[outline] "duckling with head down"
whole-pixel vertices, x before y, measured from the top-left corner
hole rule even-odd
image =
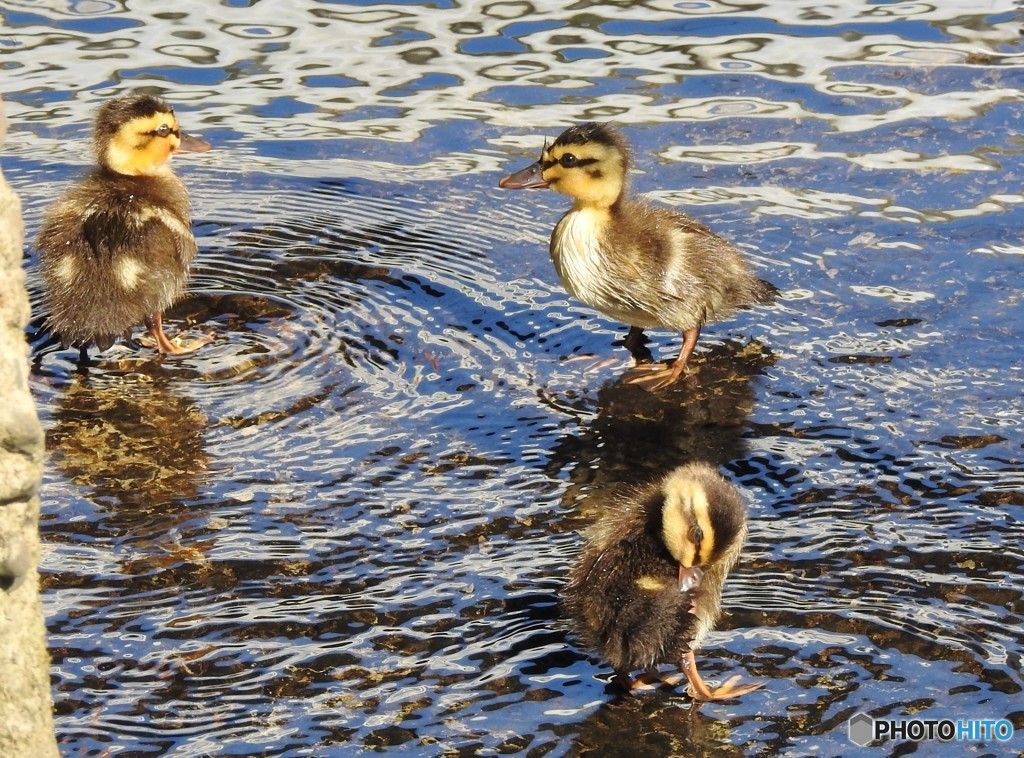
[[[37,240],[49,315],[47,324],[65,346],[78,345],[84,360],[90,343],[105,351],[119,338],[130,339],[132,327],[144,323],[161,353],[188,353],[213,340],[209,337],[172,341],[163,333],[162,312],[177,300],[188,282],[190,264],[198,252],[191,226],[187,189],[166,164],[173,153],[209,151],[209,143],[182,133],[173,111],[163,100],[147,95],[129,95],[110,100],[101,107],[94,128],[94,146],[98,167],[51,206]]]
[[[636,357],[643,351],[643,328],[666,327],[683,331],[684,342],[675,363],[639,366],[630,381],[654,390],[671,385],[681,377],[704,323],[723,320],[741,308],[774,302],[778,289],[755,276],[740,252],[700,222],[680,212],[657,207],[628,197],[628,175],[631,163],[630,147],[621,133],[608,124],[591,122],[569,128],[543,150],[539,161],[500,180],[499,186],[512,189],[548,187],[574,198],[573,208],[560,219],[551,236],[550,254],[565,289],[584,302],[631,327],[625,344]]]
[[[724,579],[738,558],[747,532],[745,507],[738,491],[709,464],[693,463],[674,470],[661,481],[607,508],[590,528],[585,546],[573,567],[563,597],[564,606],[582,640],[611,663],[618,682],[629,691],[650,687],[659,679],[655,668],[662,663],[675,663],[689,682],[691,695],[697,700],[719,700],[737,697],[758,688],[761,684],[738,685],[739,674],[716,689],[709,688],[697,671],[694,652],[719,618]],[[647,679],[633,680],[631,673],[645,669]],[[659,678],[663,683],[676,684],[682,676]]]

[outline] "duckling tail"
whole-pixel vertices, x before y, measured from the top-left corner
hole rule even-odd
[[[755,279],[751,291],[753,303],[764,305],[769,305],[775,302],[780,291],[774,284],[762,279]]]

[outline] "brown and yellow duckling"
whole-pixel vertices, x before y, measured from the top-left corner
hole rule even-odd
[[[79,346],[83,360],[91,343],[104,351],[120,338],[130,339],[133,326],[144,324],[161,353],[186,354],[213,340],[208,337],[172,341],[163,333],[162,312],[177,300],[188,283],[190,264],[198,252],[192,231],[187,190],[167,164],[173,153],[207,151],[210,144],[182,133],[173,111],[163,100],[147,95],[129,95],[110,100],[101,107],[94,128],[94,146],[98,167],[51,206],[37,240],[49,313],[47,324],[66,346]]]
[[[655,391],[679,380],[705,323],[723,320],[741,308],[774,302],[777,287],[756,277],[740,252],[700,222],[680,212],[654,206],[628,197],[628,182],[631,160],[630,147],[621,133],[608,124],[591,122],[569,128],[543,150],[539,161],[500,180],[499,186],[513,189],[549,187],[573,198],[573,208],[558,221],[550,240],[550,254],[564,287],[582,301],[631,327],[625,343],[636,358],[643,349],[643,328],[668,327],[683,332],[684,343],[674,364],[643,365],[630,380]]]
[[[698,700],[719,700],[737,697],[763,686],[759,683],[740,686],[738,674],[716,689],[709,688],[697,671],[694,652],[719,618],[724,580],[740,554],[746,534],[746,510],[739,492],[709,464],[695,463],[679,467],[661,481],[609,507],[590,528],[585,546],[574,566],[564,592],[564,606],[583,642],[611,663],[618,683],[630,691],[679,682],[682,676],[659,677],[655,669],[662,663],[677,664],[689,683],[691,695]],[[642,679],[632,679],[633,671],[645,670]]]

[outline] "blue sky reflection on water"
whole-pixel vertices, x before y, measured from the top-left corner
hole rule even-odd
[[[728,754],[856,755],[845,720],[859,709],[877,717],[1009,718],[1019,733],[1021,679],[1021,145],[1019,121],[1024,53],[1015,3],[650,2],[641,4],[243,2],[0,2],[9,133],[2,160],[23,200],[29,236],[67,181],[86,169],[90,121],[105,98],[138,88],[167,96],[186,126],[216,148],[203,156],[179,156],[174,164],[191,189],[200,251],[191,294],[170,320],[191,320],[218,340],[197,356],[161,363],[144,354],[114,354],[86,375],[75,371],[70,353],[47,352],[32,380],[50,449],[43,491],[44,601],[54,654],[59,737],[65,754],[348,754],[360,749],[414,754],[636,755]],[[696,215],[743,248],[785,296],[778,305],[706,329],[690,381],[659,398],[616,382],[626,362],[621,327],[564,295],[545,252],[565,199],[550,192],[508,193],[495,188],[498,177],[535,158],[543,142],[581,119],[614,119],[636,147],[635,190]],[[726,588],[727,614],[700,657],[709,679],[722,681],[734,672],[767,684],[734,703],[705,704],[695,718],[678,693],[620,700],[606,686],[608,668],[581,649],[559,618],[558,590],[581,530],[621,486],[647,480],[690,458],[716,462],[745,493],[750,507],[749,547]],[[1010,744],[932,744],[920,747],[940,755],[1019,753],[1019,736]],[[589,374],[571,357],[594,353],[623,363]],[[652,350],[668,358],[678,335],[652,332]],[[40,302],[34,249],[25,259],[32,301]]]

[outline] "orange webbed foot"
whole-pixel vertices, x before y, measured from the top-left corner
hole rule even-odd
[[[656,392],[666,388],[676,383],[684,373],[685,365],[676,363],[671,365],[661,363],[641,364],[627,371],[623,376],[623,381],[627,384],[631,384],[651,392]]]
[[[205,335],[197,337],[186,337],[182,335],[177,335],[173,338],[168,338],[162,334],[163,339],[156,339],[149,335],[144,335],[134,339],[139,345],[156,350],[163,355],[183,355],[195,352],[204,346],[213,342],[215,338],[211,335]]]
[[[738,684],[742,679],[742,675],[737,674],[731,677],[720,686],[716,688],[709,688],[702,682],[703,687],[699,688],[691,683],[688,689],[688,693],[694,700],[707,701],[718,701],[738,698],[763,687],[764,682],[758,682],[742,685]],[[684,677],[679,676],[677,682]]]
[[[180,355],[194,352],[204,345],[211,343],[214,339],[212,335],[205,335],[201,337],[185,339],[181,334],[177,336],[172,340],[167,338],[163,330],[163,321],[162,314],[157,313],[145,319],[145,325],[155,344],[155,348],[162,354]]]
[[[564,359],[566,363],[575,363],[586,362],[582,369],[582,373],[593,373],[614,365],[620,362],[618,359],[609,357],[607,358],[601,358],[593,354],[582,354],[570,356]]]
[[[693,699],[703,701],[713,701],[733,699],[763,687],[763,682],[740,685],[742,676],[737,674],[730,678],[717,688],[710,688],[704,681],[697,670],[695,659],[693,653],[689,651],[684,657],[681,663],[681,674],[673,675],[674,680],[677,684],[684,676],[689,682],[688,692]]]
[[[215,338],[211,335],[205,335],[198,337],[188,338],[178,335],[166,341],[170,348],[163,351],[171,354],[178,355],[191,353],[196,351],[202,347],[213,342]]]

